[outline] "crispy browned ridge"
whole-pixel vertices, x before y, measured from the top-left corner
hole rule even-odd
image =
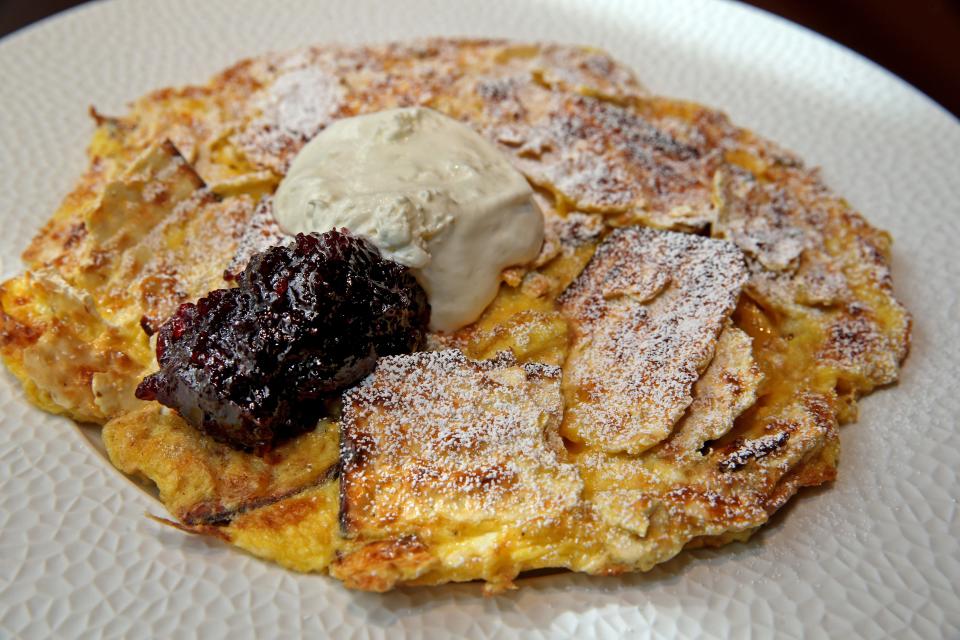
[[[186,531],[210,534],[295,570],[328,572],[352,587],[380,591],[402,585],[485,579],[488,593],[510,588],[519,572],[557,567],[603,575],[647,569],[686,548],[746,539],[801,487],[833,480],[839,455],[838,425],[855,419],[857,398],[895,380],[909,344],[910,317],[892,294],[889,235],[870,226],[795,156],[735,125],[717,110],[648,94],[630,71],[597,49],[478,40],[430,40],[370,47],[322,46],[242,61],[201,86],[159,90],[139,99],[121,118],[92,113],[96,123],[87,171],[23,254],[25,273],[0,285],[0,353],[35,405],[80,421],[101,424],[108,453],[118,469],[157,486],[162,502]],[[384,359],[372,376],[344,395],[343,413],[260,459],[211,441],[158,404],[138,402],[131,391],[156,366],[149,334],[180,304],[227,285],[223,271],[241,269],[250,254],[282,238],[272,222],[270,196],[301,145],[337,118],[410,104],[431,107],[466,122],[498,145],[533,184],[547,220],[547,240],[535,263],[507,270],[499,296],[476,323],[452,335],[432,335],[430,351]]]

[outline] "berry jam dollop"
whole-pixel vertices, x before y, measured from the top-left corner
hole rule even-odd
[[[411,352],[422,347],[430,316],[428,297],[407,267],[383,258],[373,244],[344,230],[297,235],[291,244],[276,246],[253,256],[237,280],[237,288],[213,290],[195,303],[185,303],[159,328],[156,351],[160,370],[142,380],[135,393],[140,400],[155,400],[176,410],[185,420],[217,440],[242,450],[265,454],[279,442],[314,428],[326,411],[327,401],[372,371],[378,357]]]

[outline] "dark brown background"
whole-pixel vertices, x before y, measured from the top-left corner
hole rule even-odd
[[[917,87],[960,118],[960,0],[750,0],[750,4],[780,15],[823,34],[872,59]],[[0,37],[39,19],[80,3],[75,0],[0,0]]]

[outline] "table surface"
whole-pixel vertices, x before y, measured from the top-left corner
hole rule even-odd
[[[960,117],[960,0],[748,0],[751,4],[810,28],[868,57],[917,87],[956,116]],[[76,0],[0,0],[0,36],[5,35],[44,17],[82,3]]]

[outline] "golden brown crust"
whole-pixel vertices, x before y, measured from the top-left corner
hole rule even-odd
[[[102,432],[104,443],[115,465],[127,474],[150,480],[157,485],[161,499],[175,516],[187,525],[220,524],[230,521],[238,514],[275,503],[313,486],[329,482],[336,473],[338,460],[338,432],[335,424],[324,424],[296,441],[280,445],[268,459],[232,449],[199,433],[173,412],[155,403],[141,403],[141,408],[108,422]]]
[[[400,584],[413,583],[438,561],[430,552],[427,547],[414,537],[403,537],[370,543],[337,559],[331,568],[331,575],[342,580],[347,587],[366,591],[385,592]]]

